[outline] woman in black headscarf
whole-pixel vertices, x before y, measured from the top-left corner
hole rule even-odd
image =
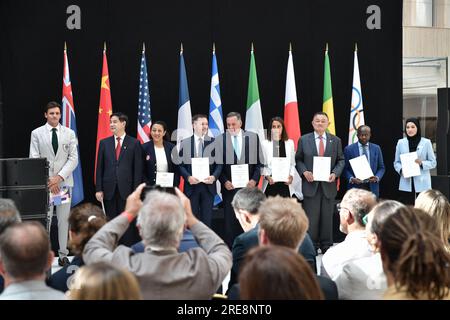
[[[425,190],[431,189],[431,179],[430,170],[436,167],[436,160],[431,142],[430,140],[421,136],[421,130],[419,120],[416,118],[408,118],[405,123],[405,132],[406,136],[398,141],[396,148],[394,167],[400,176],[399,189],[401,194],[399,200],[406,204],[413,204],[418,193]],[[417,154],[415,161],[420,167],[420,175],[410,176],[407,172],[405,173],[402,167],[401,155],[406,153],[416,152]]]

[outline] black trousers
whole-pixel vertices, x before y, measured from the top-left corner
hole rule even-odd
[[[104,200],[104,204],[107,217],[108,221],[113,219],[120,214],[125,210],[126,200],[122,198],[118,190],[117,186],[116,186],[113,198],[110,200]],[[136,226],[136,218],[130,225],[126,232],[124,234],[119,240],[119,244],[122,244],[126,246],[131,246],[137,242],[141,241],[141,236],[140,238],[139,232]]]
[[[308,232],[310,235],[316,249],[321,248],[327,248],[333,245],[333,223],[334,203],[334,199],[330,199],[326,198],[320,184],[319,185],[316,194],[312,197],[308,197],[304,196],[303,207],[309,220],[309,227]]]
[[[212,216],[214,200],[214,195],[212,195],[207,186],[203,182],[193,186],[193,192],[189,196],[191,203],[192,210],[195,216],[206,225],[211,228],[212,224]]]
[[[225,238],[224,240],[231,250],[235,238],[241,234],[243,230],[240,224],[235,215],[234,210],[231,205],[234,196],[239,189],[236,189],[229,191],[222,187],[222,191],[224,206],[224,229]]]

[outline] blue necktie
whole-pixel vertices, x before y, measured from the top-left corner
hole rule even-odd
[[[234,136],[233,139],[234,139],[233,143],[233,147],[238,159],[240,159],[240,153],[241,151],[239,145],[238,137],[236,136]]]
[[[365,155],[367,159],[368,161],[369,159],[367,151],[367,145],[362,145],[363,155]]]

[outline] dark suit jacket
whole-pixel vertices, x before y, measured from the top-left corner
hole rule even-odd
[[[101,140],[99,145],[96,174],[96,191],[103,191],[105,200],[112,200],[116,186],[117,184],[120,195],[123,199],[127,198],[143,180],[142,171],[143,173],[142,150],[140,142],[136,139],[128,135],[126,135],[122,144],[120,156],[116,161],[114,136],[109,137]]]
[[[244,261],[245,255],[250,249],[259,245],[258,233],[259,231],[259,223],[254,228],[236,237],[233,243],[232,249],[233,263],[230,276],[229,289],[234,284],[238,282],[238,277],[241,263]],[[315,274],[316,272],[316,252],[314,246],[310,237],[307,232],[305,238],[299,248],[299,252],[311,266]]]
[[[223,168],[219,179],[223,185],[227,181],[231,181],[231,165],[236,164],[249,164],[249,179],[255,180],[258,185],[261,174],[261,169],[264,162],[262,148],[258,136],[252,132],[246,131],[242,130],[242,137],[241,156],[238,160],[234,151],[231,139],[231,135],[227,132],[216,138],[215,142],[216,144],[216,158],[219,162],[221,160],[223,164]]]
[[[47,281],[47,285],[54,289],[59,291],[66,292],[68,289],[67,285],[67,281],[80,267],[84,265],[84,263],[81,256],[74,256],[73,260],[69,265],[62,268],[55,273],[51,275]]]
[[[156,157],[153,140],[150,141],[142,145],[144,156],[144,162],[145,170],[144,174],[145,182],[150,185],[155,185],[156,181],[156,174],[157,170],[156,161]],[[165,152],[168,165],[168,171],[174,173],[174,186],[178,187],[179,183],[179,172],[177,167],[172,160],[172,151],[175,145],[167,141],[163,141],[163,144]]]
[[[306,171],[313,172],[313,157],[318,155],[317,149],[314,136],[314,131],[301,137],[298,143],[298,149],[296,155],[296,168],[301,176]],[[338,178],[341,174],[345,165],[344,156],[342,150],[342,146],[340,138],[326,132],[327,139],[324,156],[331,157],[331,173],[334,173]],[[305,197],[312,197],[315,195],[320,184],[326,198],[333,199],[337,193],[336,181],[333,183],[314,181],[312,183],[308,182],[306,178],[303,177],[302,182],[302,190]]]
[[[377,177],[380,182],[385,172],[385,168],[381,148],[376,144],[369,142],[369,150],[370,166],[374,174]],[[345,161],[345,165],[343,175],[346,179],[348,184],[349,189],[351,188],[358,187],[358,185],[349,183],[350,179],[355,177],[349,161],[349,160],[360,156],[358,142],[346,146],[344,150]],[[378,183],[370,183],[370,187],[371,191],[379,198],[379,182]]]
[[[195,157],[195,146],[194,135],[188,138],[182,140],[179,154],[180,160],[179,169],[180,175],[185,179],[184,191],[187,196],[191,195],[196,185],[191,185],[188,181],[188,177],[192,175],[191,158]],[[206,135],[204,139],[204,144],[203,157],[209,157],[210,167],[210,175],[214,176],[216,180],[218,180],[222,170],[223,164],[216,164],[215,160],[214,139]],[[216,183],[211,184],[205,184],[212,195],[214,195],[217,193],[216,188]]]

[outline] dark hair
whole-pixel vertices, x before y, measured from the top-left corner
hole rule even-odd
[[[55,108],[59,108],[60,112],[62,112],[62,109],[60,104],[54,101],[49,101],[51,102],[48,102],[45,108],[45,113],[47,113],[49,109]]]
[[[201,118],[205,118],[208,119],[208,116],[207,116],[203,114],[197,114],[193,116],[192,117],[192,124],[196,121]]]
[[[396,212],[398,208],[406,206],[400,202],[393,200],[384,200],[372,208],[371,213],[373,214],[371,222],[370,230],[369,231],[374,234],[379,238],[381,233],[382,228],[387,218]]]
[[[405,287],[409,295],[416,299],[422,294],[427,294],[428,299],[443,299],[449,294],[450,288],[450,255],[445,249],[440,238],[438,229],[433,219],[427,214],[424,211],[410,207],[399,207],[396,212],[387,218],[381,231],[380,238],[382,259],[386,269],[391,272],[395,281],[396,288]]]
[[[164,131],[166,131],[166,133],[163,138],[163,140],[169,141],[169,134],[170,136],[166,122],[159,120],[158,121],[152,122],[150,129],[150,133],[154,125],[158,125],[162,126]],[[151,138],[151,133],[150,135],[150,140]]]
[[[7,228],[0,237],[0,257],[7,273],[14,278],[23,278],[28,279],[38,275],[44,274],[47,269],[47,265],[50,251],[50,243],[48,235],[42,224],[34,221],[29,222],[17,223]]]
[[[229,112],[226,117],[226,118],[235,117],[238,119],[236,120],[241,120],[242,122],[242,118],[240,113],[238,112]]]
[[[127,126],[129,122],[128,121],[128,116],[125,114],[121,112],[115,112],[111,114],[110,119],[115,116],[116,117],[118,118],[120,122],[126,122],[125,128]]]
[[[79,239],[71,239],[70,246],[74,254],[81,255],[85,245],[100,228],[106,223],[106,219],[105,215],[101,209],[97,206],[90,203],[86,203],[73,208],[68,219],[70,227],[70,230],[80,236]]]
[[[301,255],[294,250],[285,247],[270,245],[251,249],[246,256],[244,263],[239,275],[240,293],[241,299],[264,300],[323,300],[323,294],[320,288],[317,280],[310,266]]]
[[[360,125],[357,129],[357,134],[360,134],[362,130],[366,128],[370,130],[372,129],[367,125]]]
[[[282,131],[281,140],[283,141],[287,141],[289,138],[286,129],[284,121],[282,118],[277,116],[277,117],[272,118],[269,123],[268,130],[270,130],[267,135],[267,140],[271,141],[272,139],[271,131],[272,125],[274,121],[280,122],[282,126]]]
[[[328,114],[322,111],[314,113],[313,118],[313,120],[316,116],[321,115],[328,117],[326,118],[329,119],[328,115],[326,115]]]

